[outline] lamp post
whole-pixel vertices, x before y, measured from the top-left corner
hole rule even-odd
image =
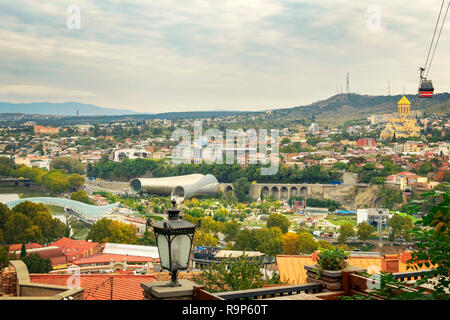
[[[195,225],[184,220],[179,215],[181,210],[175,207],[176,202],[173,198],[172,203],[173,207],[167,210],[168,214],[168,220],[160,221],[149,225],[153,227],[157,244],[160,260],[161,268],[168,270],[171,274],[171,280],[168,284],[168,286],[173,287],[180,286],[177,280],[177,273],[181,270],[187,270],[195,230],[200,224]]]
[[[381,210],[378,211],[379,216],[378,223],[379,240],[379,245],[381,248],[382,244],[382,219],[383,211]]]

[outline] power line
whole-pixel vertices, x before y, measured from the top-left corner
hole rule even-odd
[[[440,18],[442,10],[444,3],[445,0],[442,0],[442,2],[439,14],[436,23],[432,39],[430,45],[429,50],[427,56],[426,62],[424,66],[424,69],[426,69],[430,53],[431,53],[431,49],[434,41],[434,39],[438,25]]]
[[[450,0],[449,2],[446,11],[446,12],[442,21],[441,27],[439,32],[437,40],[434,48],[433,53],[431,57],[429,66],[428,67],[426,77],[428,76],[429,70],[430,70],[434,55],[440,38],[443,27],[445,23],[445,21],[450,5]]]

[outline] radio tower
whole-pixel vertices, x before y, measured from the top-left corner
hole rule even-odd
[[[346,82],[346,92],[348,95],[349,91],[349,74],[347,71]]]
[[[388,82],[388,96],[392,95],[391,94],[390,87],[390,79]]]

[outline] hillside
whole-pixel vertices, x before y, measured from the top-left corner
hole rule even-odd
[[[341,94],[333,96],[325,100],[319,101],[309,105],[285,109],[278,109],[273,111],[272,116],[292,119],[298,119],[305,118],[310,119],[314,117],[318,122],[327,123],[341,123],[347,120],[351,120],[365,118],[373,114],[382,114],[395,112],[397,108],[397,102],[401,99],[402,95],[386,96],[376,96],[362,95],[350,93],[351,94]],[[411,110],[422,110],[428,113],[438,112],[439,113],[450,113],[450,93],[435,94],[432,99],[416,99],[417,95],[405,95],[412,103]]]

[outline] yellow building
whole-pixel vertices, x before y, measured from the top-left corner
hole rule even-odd
[[[379,137],[383,140],[391,139],[395,136],[397,138],[420,137],[420,128],[417,124],[416,118],[411,114],[410,106],[411,104],[407,98],[404,95],[398,102],[398,112],[390,116],[385,128],[381,133]]]

